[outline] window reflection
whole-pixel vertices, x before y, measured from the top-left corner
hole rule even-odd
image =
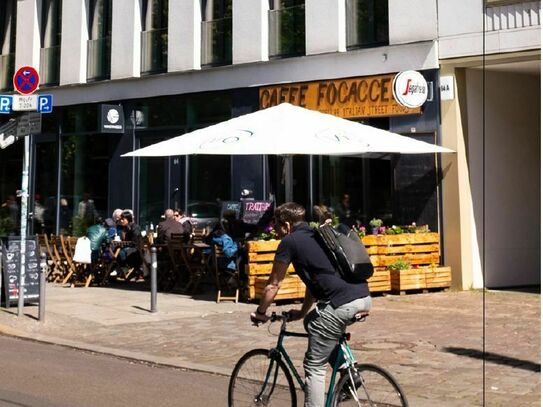
[[[56,225],[57,213],[56,209],[57,191],[57,142],[45,142],[43,143],[37,143],[35,151],[36,155],[34,196],[33,209],[33,233],[45,233],[50,234],[56,232]]]
[[[148,229],[151,223],[157,225],[161,216],[166,208],[166,187],[168,159],[161,157],[146,157],[139,160],[139,174],[140,179],[139,184],[140,191],[139,196],[139,222],[143,229]],[[140,144],[142,148],[155,143],[162,141],[163,137],[153,137],[151,138],[142,138]]]

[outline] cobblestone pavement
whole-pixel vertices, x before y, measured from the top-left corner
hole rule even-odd
[[[375,297],[371,315],[366,322],[353,325],[349,330],[353,334],[351,344],[361,361],[379,364],[392,372],[404,389],[412,406],[482,406],[509,406],[540,406],[540,295],[527,293],[466,291]],[[211,295],[194,298],[178,294],[158,293],[158,313],[149,313],[150,297],[148,292],[115,288],[69,288],[47,285],[46,321],[37,322],[37,306],[26,306],[24,317],[17,317],[17,308],[0,310],[0,333],[13,335],[141,360],[228,375],[239,357],[248,350],[257,347],[269,347],[274,343],[279,326],[274,324],[257,328],[250,325],[248,314],[255,308],[255,304],[214,303]],[[306,344],[303,339],[287,338],[286,346],[300,368]],[[291,329],[302,330],[301,321],[291,324]],[[276,310],[290,309],[293,305],[281,305]],[[483,345],[486,357],[483,361]]]

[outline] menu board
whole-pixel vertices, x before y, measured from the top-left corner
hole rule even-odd
[[[19,295],[20,252],[22,243],[20,239],[15,238],[8,241],[6,246],[2,246],[2,265],[4,293],[4,298],[6,307],[10,307],[10,304],[18,301]],[[26,240],[25,265],[25,279],[24,294],[25,302],[28,300],[35,301],[39,301],[39,246],[34,238]]]
[[[228,211],[232,212],[235,214],[235,219],[239,219],[240,218],[241,208],[241,202],[239,201],[224,201],[222,202],[221,211],[221,215],[220,213],[221,218],[224,218],[224,213]]]
[[[247,201],[242,201],[243,205],[243,210],[242,219],[245,223],[255,225],[259,225],[271,221],[273,214],[273,201],[267,201],[245,200]]]

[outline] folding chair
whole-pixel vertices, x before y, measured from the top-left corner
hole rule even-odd
[[[221,267],[219,264],[221,258],[227,259],[221,247],[217,245],[213,245],[212,255],[213,257],[213,264],[217,289],[217,304],[222,300],[232,300],[237,304],[239,299],[240,280],[239,275],[240,261],[240,257],[236,254],[235,261],[236,270],[232,270],[225,267]],[[233,295],[227,296],[221,294],[228,289],[233,289],[235,288]]]

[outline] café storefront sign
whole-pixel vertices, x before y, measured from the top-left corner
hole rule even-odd
[[[344,118],[359,118],[382,117],[415,114],[421,113],[420,107],[410,108],[398,104],[393,95],[393,86],[394,74],[376,76],[313,82],[286,84],[260,88],[259,97],[261,110],[284,102],[325,113],[332,114]]]

